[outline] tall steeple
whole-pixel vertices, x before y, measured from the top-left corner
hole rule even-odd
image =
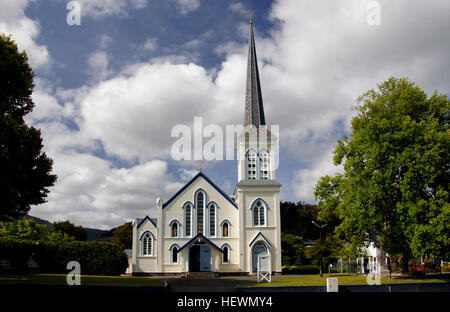
[[[245,127],[252,125],[259,128],[261,125],[265,125],[265,119],[263,106],[263,102],[260,83],[259,75],[256,52],[254,36],[252,17],[252,13],[250,11],[250,36],[249,40],[248,63],[247,74],[246,93],[245,116]]]

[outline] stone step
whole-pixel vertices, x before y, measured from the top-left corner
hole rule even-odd
[[[196,278],[200,279],[205,278],[213,278],[215,277],[214,273],[210,272],[189,272],[187,275],[188,278]]]

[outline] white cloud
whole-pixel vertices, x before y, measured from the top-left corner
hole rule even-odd
[[[337,173],[343,172],[343,168],[340,166],[334,166],[332,150],[328,150],[319,157],[317,157],[317,161],[313,162],[312,166],[308,168],[297,170],[295,174],[294,178],[292,182],[295,193],[297,197],[307,202],[312,202],[315,200],[314,195],[314,188],[316,184],[321,177],[325,175],[333,175]]]
[[[239,2],[234,2],[236,3],[231,3],[228,8],[230,10],[234,12],[242,15],[249,14],[249,9],[246,8],[243,4]]]
[[[128,16],[128,11],[131,9],[141,9],[147,6],[147,0],[77,0],[81,3],[81,8],[82,20],[84,16],[88,16],[94,19],[99,19],[110,16],[115,16],[124,17]]]
[[[89,69],[89,73],[92,78],[96,81],[101,81],[105,79],[109,76],[111,75],[112,71],[108,68],[109,66],[109,57],[107,53],[107,52],[99,50],[100,51],[96,51],[89,55],[88,59]]]
[[[0,33],[3,33],[7,35],[11,34],[13,39],[17,44],[20,51],[25,50],[32,68],[44,68],[49,66],[51,60],[46,46],[38,45],[35,41],[40,32],[40,25],[38,20],[33,20],[25,16],[24,11],[30,1],[24,0],[19,0],[17,1],[0,1]]]
[[[204,116],[213,101],[212,90],[213,86],[211,80],[203,68],[193,64],[184,64],[155,63],[151,64],[142,64],[133,68],[127,76],[122,75],[103,82],[91,88],[85,98],[81,100],[81,112],[83,120],[80,126],[83,131],[92,137],[101,140],[107,152],[129,161],[140,160],[148,160],[154,157],[168,156],[170,152],[170,146],[172,142],[170,135],[172,127],[177,124],[188,124],[193,122],[193,116]]]
[[[43,217],[69,219],[84,225],[95,226],[117,225],[126,220],[152,213],[156,197],[170,197],[181,185],[168,170],[170,147],[176,138],[170,138],[171,128],[177,124],[191,125],[195,116],[203,116],[205,124],[237,124],[243,121],[247,45],[229,42],[215,49],[225,59],[215,72],[190,62],[191,57],[173,51],[147,63],[135,64],[118,73],[110,72],[109,55],[103,49],[92,54],[89,62],[99,75],[96,83],[74,90],[60,90],[55,93],[42,87],[33,95],[37,104],[32,120],[42,126],[45,148],[55,161],[55,172],[61,177],[50,194],[49,203],[32,208]],[[450,68],[447,12],[450,5],[448,1],[428,1],[426,7],[415,1],[380,1],[382,10],[382,27],[367,26],[364,1],[328,1],[316,2],[292,0],[275,1],[270,16],[277,25],[268,38],[260,38],[257,23],[255,29],[265,110],[268,123],[280,125],[281,153],[287,153],[305,167],[293,167],[291,179],[295,195],[302,200],[313,200],[313,187],[321,175],[338,172],[332,161],[332,149],[343,130],[349,130],[349,123],[356,97],[392,75],[409,77],[429,92],[435,89],[448,93],[449,80],[446,69]],[[97,156],[100,143],[109,157],[119,157],[128,164],[128,168],[115,168],[109,161]],[[195,170],[181,169],[178,173],[181,181],[186,181]],[[70,128],[63,123],[63,119],[71,117],[80,129]],[[248,33],[248,25],[241,24],[237,28]],[[197,9],[201,2],[192,1],[190,8]],[[148,48],[153,50],[155,42],[150,41]],[[227,191],[233,188],[225,181]],[[56,116],[48,120],[47,115]]]
[[[172,0],[179,11],[180,13],[184,15],[194,11],[198,9],[199,8],[201,4],[200,0]]]
[[[158,45],[157,43],[158,39],[153,37],[152,38],[148,38],[143,45],[143,47],[145,50],[152,51],[157,50],[155,49],[159,46]]]

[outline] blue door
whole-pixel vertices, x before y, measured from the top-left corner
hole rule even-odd
[[[261,243],[257,243],[253,248],[252,256],[253,260],[253,272],[257,272],[258,255],[262,254],[263,253],[267,253],[267,249],[265,245]]]
[[[203,272],[210,272],[211,270],[211,250],[209,246],[207,245],[200,245],[200,271]]]

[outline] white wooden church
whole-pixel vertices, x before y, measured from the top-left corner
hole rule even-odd
[[[157,199],[157,219],[147,217],[133,220],[132,256],[130,269],[133,274],[187,274],[193,272],[210,272],[214,274],[256,274],[258,255],[264,253],[270,255],[272,273],[281,273],[280,189],[282,185],[276,181],[274,157],[274,143],[278,139],[266,127],[253,31],[253,26],[250,21],[250,31],[247,76],[245,112],[245,131],[238,139],[236,148],[238,156],[238,182],[232,195],[227,194],[201,171],[168,200]]]

